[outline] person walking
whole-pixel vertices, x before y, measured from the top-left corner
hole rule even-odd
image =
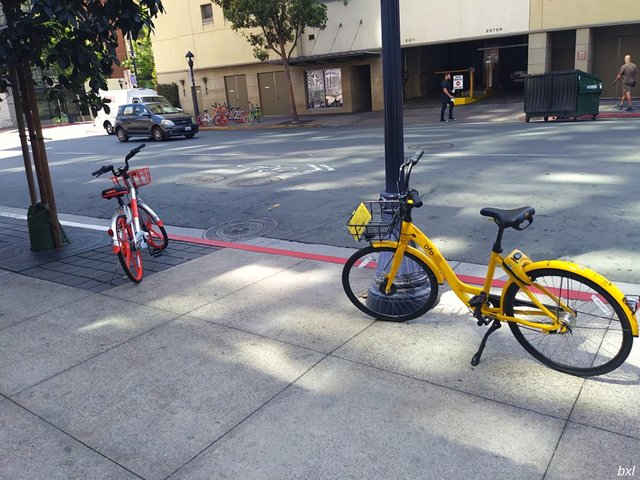
[[[636,86],[636,80],[637,68],[635,64],[631,62],[631,55],[626,55],[624,59],[625,63],[621,67],[614,81],[614,86],[622,78],[622,87],[623,93],[620,102],[616,108],[622,111],[626,99],[628,107],[627,105],[626,111],[631,111],[633,110],[631,94],[631,88]]]
[[[448,105],[449,109],[449,113],[448,120],[455,120],[455,117],[453,117],[454,97],[450,81],[451,77],[451,74],[447,72],[444,75],[443,81],[441,83],[441,114],[440,121],[445,123],[445,113]]]

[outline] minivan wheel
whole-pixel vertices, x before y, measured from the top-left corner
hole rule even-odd
[[[129,138],[126,132],[123,128],[119,127],[116,130],[116,135],[119,141],[122,142],[127,142]]]
[[[104,127],[108,135],[112,135],[115,133],[113,125],[109,122],[105,122]]]
[[[157,126],[154,126],[152,130],[152,137],[154,141],[160,142],[164,140],[164,134],[161,128]]]

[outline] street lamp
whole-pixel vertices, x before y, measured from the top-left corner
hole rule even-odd
[[[185,56],[189,67],[192,86],[191,85],[192,100],[194,108],[194,114],[197,118],[200,112],[199,111],[197,99],[195,81],[193,71],[193,61],[194,55],[189,50]]]

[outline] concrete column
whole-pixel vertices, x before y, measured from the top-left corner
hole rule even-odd
[[[529,34],[528,67],[528,74],[542,74],[550,71],[551,67],[551,35],[546,32],[541,32],[539,33],[533,33]]]
[[[575,68],[590,73],[593,71],[593,34],[591,28],[581,28],[576,30],[576,41],[575,64]]]
[[[371,81],[372,111],[380,111],[384,110],[383,76],[382,67],[382,57],[376,57],[371,63],[370,69]]]

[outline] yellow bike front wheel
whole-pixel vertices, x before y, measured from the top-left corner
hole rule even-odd
[[[418,257],[409,252],[405,252],[400,270],[396,275],[392,284],[387,289],[387,279],[395,251],[393,247],[368,246],[358,251],[347,260],[343,269],[342,280],[344,290],[351,302],[360,310],[376,319],[388,321],[402,322],[419,317],[428,311],[437,303],[439,286],[436,276],[429,266]]]

